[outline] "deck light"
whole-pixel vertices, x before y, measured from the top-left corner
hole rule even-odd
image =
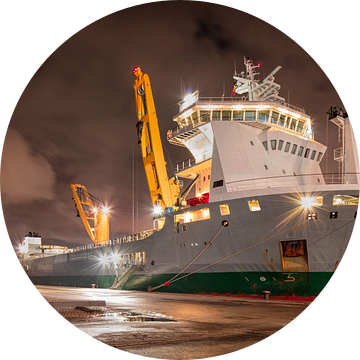
[[[303,208],[311,208],[314,204],[315,206],[315,198],[313,197],[301,197],[301,204]]]
[[[321,196],[317,196],[313,197],[301,197],[301,201],[300,199],[301,205],[302,207],[308,209],[314,206],[319,206],[323,205],[323,197]]]
[[[155,205],[154,208],[154,215],[156,215],[156,216],[161,214],[163,210],[162,210],[161,206],[157,205]]]
[[[109,208],[107,206],[103,206],[101,210],[103,214],[108,214],[109,212]]]

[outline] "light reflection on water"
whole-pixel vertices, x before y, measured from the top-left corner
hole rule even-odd
[[[130,313],[119,313],[113,312],[111,313],[106,313],[101,317],[110,318],[117,318],[117,320],[127,322],[149,322],[153,321],[160,322],[176,322],[176,320],[168,318],[160,317],[155,317],[139,315],[135,315]]]

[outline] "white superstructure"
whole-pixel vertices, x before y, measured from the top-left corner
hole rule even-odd
[[[179,104],[181,112],[173,118],[177,125],[176,129],[168,131],[167,137],[170,143],[188,148],[193,157],[175,166],[177,176],[194,180],[199,173],[196,183],[196,194],[209,193],[209,202],[216,201],[229,197],[228,193],[245,190],[311,184],[318,185],[326,183],[319,166],[327,147],[315,141],[311,126],[311,119],[303,110],[286,103],[278,94],[280,86],[274,82],[274,75],[281,67],[279,66],[261,82],[257,81],[255,71],[260,65],[254,66],[253,61],[245,59],[246,73],[233,75],[235,81],[233,93],[243,95],[229,98],[200,98],[198,91],[188,96]]]

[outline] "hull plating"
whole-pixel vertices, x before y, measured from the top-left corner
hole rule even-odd
[[[337,190],[317,193],[323,197],[323,204],[311,210],[316,217],[308,219],[309,210],[300,209],[296,193],[277,194],[258,197],[261,211],[250,211],[248,202],[252,197],[200,205],[197,209],[208,208],[210,212],[210,219],[186,223],[179,227],[175,226],[174,217],[177,213],[167,214],[164,228],[143,240],[121,243],[98,248],[31,260],[21,262],[32,282],[39,284],[91,287],[93,283],[99,287],[111,288],[120,270],[110,260],[106,263],[102,259],[110,258],[114,253],[118,256],[137,254],[145,254],[144,262],[118,289],[146,291],[148,286],[155,287],[162,284],[176,276],[180,278],[186,274],[185,278],[171,282],[169,286],[163,286],[156,291],[195,293],[209,293],[243,295],[261,295],[263,291],[271,291],[272,296],[317,296],[329,280],[339,264],[346,249],[353,228],[357,206],[333,206],[333,196],[342,193],[346,194],[350,192]],[[218,207],[225,203],[229,205],[230,214],[222,215]],[[330,218],[329,213],[337,211],[337,218]],[[223,220],[229,221],[229,226],[222,228]]]

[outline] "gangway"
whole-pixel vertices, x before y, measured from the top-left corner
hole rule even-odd
[[[111,288],[112,289],[118,289],[131,275],[134,272],[139,268],[137,265],[131,265],[131,266],[124,269],[115,279],[114,283]]]

